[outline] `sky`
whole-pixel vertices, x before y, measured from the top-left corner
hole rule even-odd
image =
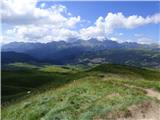
[[[156,1],[147,1],[149,2],[139,1],[129,2],[125,1],[121,2],[113,1],[91,1],[74,1],[46,1],[28,0],[24,1],[20,0],[3,0],[1,6],[0,10],[1,16],[1,24],[2,28],[0,37],[2,45],[11,42],[17,41],[18,42],[38,42],[45,43],[53,41],[58,41],[62,40],[67,41],[74,39],[88,40],[93,38],[101,41],[107,39],[113,40],[119,42],[135,42],[139,43],[144,44],[160,43],[160,38],[159,34],[160,30],[160,2]]]

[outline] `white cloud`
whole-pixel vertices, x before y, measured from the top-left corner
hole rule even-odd
[[[159,42],[147,37],[140,37],[136,39],[136,42],[142,44],[159,44],[160,46],[160,42]]]
[[[40,6],[42,8],[43,8],[47,5],[45,3],[41,3]]]
[[[92,38],[96,38],[100,40],[104,39],[105,38],[106,38],[105,34],[105,30],[104,21],[103,17],[99,17],[95,23],[95,25],[93,26],[87,27],[89,28],[84,28],[80,30],[80,37],[85,40],[91,39]]]
[[[95,38],[101,40],[106,39],[104,38],[110,37],[111,39],[110,35],[114,33],[115,30],[121,28],[128,29],[132,29],[143,25],[150,24],[156,24],[160,23],[160,14],[158,13],[154,15],[144,17],[135,15],[129,16],[124,16],[123,13],[109,13],[104,17],[98,17],[98,18],[94,24],[90,26],[85,28],[83,23],[85,23],[89,21],[87,20],[81,20],[81,16],[73,16],[72,13],[68,12],[67,8],[65,6],[61,5],[53,5],[48,8],[46,7],[46,3],[44,2],[39,5],[39,9],[37,6],[37,0],[2,0],[0,13],[2,18],[2,24],[6,24],[10,27],[4,31],[3,32],[3,37],[0,39],[3,39],[4,43],[6,42],[17,41],[23,41],[28,42],[26,41],[36,42],[34,41],[42,42],[46,42],[62,40],[66,40],[70,38],[80,38],[84,40],[89,40],[87,39]],[[119,41],[118,37],[117,36],[122,37],[123,33],[120,33],[115,37],[112,37],[112,40]],[[78,23],[80,23],[81,29],[79,30],[76,28]],[[142,43],[142,42],[147,40],[143,38],[143,39],[136,40]]]
[[[160,46],[160,41],[158,40],[153,39],[151,36],[147,36],[143,34],[137,33],[135,34],[134,35],[134,40],[132,40],[132,42],[136,42],[142,44],[159,44]]]
[[[124,34],[122,33],[117,34],[120,36],[121,36]]]
[[[115,37],[111,37],[110,39],[114,41],[117,41],[119,39]]]
[[[73,27],[76,23],[80,22],[80,16],[72,17],[74,16],[68,16],[67,8],[65,6],[61,5],[54,5],[49,8],[45,9],[41,9],[45,6],[45,3],[40,4],[41,8],[37,8],[36,6],[37,2],[37,0],[3,0],[2,3],[1,13],[2,17],[2,23],[4,23],[14,25],[19,25],[36,24],[40,25],[45,24],[53,24],[57,27]]]
[[[57,29],[53,28],[56,26],[48,25],[37,26],[33,25],[28,25],[26,26],[15,26],[13,29],[7,30],[4,36],[6,38],[2,38],[4,39],[4,42],[2,43],[7,43],[9,40],[9,42],[11,41],[28,42],[41,42],[45,43],[53,41],[66,40],[70,38],[76,37],[74,38],[78,37],[78,33],[77,32],[66,28],[61,28]]]
[[[40,8],[37,8],[37,0],[28,0],[24,1],[20,0],[6,0],[2,1],[2,7],[0,12],[2,15],[2,24],[6,24],[10,26],[10,29],[4,31],[3,34],[3,43],[14,41],[21,41],[28,42],[26,41],[36,42],[34,41],[43,42],[47,42],[57,40],[65,40],[69,38],[74,36],[76,37],[77,36],[77,32],[72,30],[76,25],[77,23],[81,22],[81,20],[80,16],[76,16],[70,15],[72,14],[68,12],[66,7],[62,5],[52,5],[51,7],[44,9],[43,8],[45,5],[45,3],[40,4]]]
[[[138,27],[143,25],[148,24],[154,23],[155,24],[160,23],[160,14],[156,14],[152,16],[148,16],[144,18],[145,17],[134,15],[126,17],[127,16],[125,16],[121,13],[108,13],[108,14],[105,18],[105,23],[106,33],[112,33],[115,29],[122,28],[130,29]]]
[[[98,18],[95,24],[96,25],[90,26],[87,28],[83,28],[80,32],[81,35],[83,39],[98,38],[96,39],[100,38],[103,39],[107,36],[113,33],[115,30],[120,28],[131,29],[144,25],[149,24],[155,24],[160,23],[160,15],[159,13],[152,16],[143,17],[141,16],[134,15],[126,17],[121,13],[108,13],[106,17],[105,18],[101,17]],[[122,33],[118,34],[121,36],[124,34]]]
[[[80,16],[76,16],[78,17],[72,17],[69,19],[68,20],[66,23],[66,26],[71,27],[75,26],[79,21],[80,23],[80,18],[81,20]]]

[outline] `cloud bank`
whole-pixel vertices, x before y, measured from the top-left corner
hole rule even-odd
[[[113,33],[114,31],[115,30],[121,28],[128,29],[132,29],[143,25],[150,24],[156,24],[160,23],[160,13],[155,14],[151,16],[144,17],[135,15],[129,16],[127,17],[123,15],[124,14],[120,12],[118,13],[108,13],[106,17],[99,17],[96,22],[94,26],[91,26],[87,28],[81,30],[80,32],[86,34],[83,34],[83,37],[86,38],[91,38],[97,36],[97,38],[101,38],[105,37],[109,34]]]
[[[128,16],[122,15],[124,14],[120,12],[118,13],[111,13],[113,12],[107,13],[108,14],[104,17],[100,16],[101,17],[98,17],[94,24],[88,27],[80,28],[76,27],[82,23],[83,19],[79,16],[74,16],[69,12],[65,6],[61,5],[53,5],[47,8],[45,3],[40,4],[39,8],[37,5],[38,0],[3,0],[2,3],[0,12],[2,16],[2,25],[6,25],[10,26],[9,28],[4,30],[3,32],[2,39],[2,43],[12,42],[12,41],[35,42],[42,42],[44,43],[52,41],[67,40],[71,38],[76,38],[86,40],[93,38],[95,38],[99,40],[103,40],[105,39],[116,30],[121,28],[124,29],[133,29],[144,25],[151,24],[159,24],[160,22],[160,13],[159,13],[149,16],[144,17],[135,15]],[[146,42],[151,40],[144,38],[146,39],[137,40],[137,42],[140,41]],[[119,34],[123,36],[123,33]]]
[[[46,9],[36,7],[37,3],[37,0],[3,0],[2,3],[2,8],[1,12],[2,18],[2,23],[4,23],[14,25],[28,25],[32,24],[37,25],[50,25],[48,24],[54,25],[57,27],[72,27],[77,23],[80,21],[80,16],[72,17],[66,17],[62,14],[67,14],[67,9],[65,6],[61,5],[54,5]],[[44,3],[41,4],[44,5]]]

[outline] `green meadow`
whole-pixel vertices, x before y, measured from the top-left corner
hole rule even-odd
[[[5,120],[101,120],[111,120],[117,119],[119,113],[123,114],[124,117],[129,117],[128,108],[131,106],[141,104],[145,102],[155,102],[158,104],[160,103],[159,99],[153,96],[148,96],[146,90],[153,90],[160,94],[160,71],[155,69],[141,68],[131,66],[110,64],[104,64],[93,66],[87,66],[79,65],[75,66],[69,65],[64,66],[46,65],[35,65],[20,63],[16,63],[12,64],[6,65],[2,71],[2,119]]]

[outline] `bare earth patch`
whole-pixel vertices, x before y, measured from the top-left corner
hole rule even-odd
[[[128,118],[120,118],[116,120],[160,120],[160,105],[159,103],[151,102],[150,103],[148,102],[145,103],[137,106],[133,106],[127,109],[129,110],[127,111],[129,116]],[[152,89],[146,89],[139,87],[134,86],[130,86],[126,85],[129,87],[140,89],[146,92],[146,95],[150,97],[155,98],[158,100],[160,100],[160,94],[159,92]]]
[[[159,100],[160,100],[160,93],[154,90],[150,89],[145,89],[145,91],[146,91],[148,96],[153,97]]]
[[[145,102],[145,103],[137,105],[134,105],[128,108],[127,111],[123,112],[125,111],[121,112],[123,111],[115,111],[111,113],[104,118],[100,118],[98,117],[93,119],[96,120],[160,120],[160,104],[155,102]]]
[[[119,118],[116,119],[119,120],[160,120],[160,104],[153,102],[146,102],[142,104],[135,106],[137,105],[129,107],[127,112],[125,113],[125,117]]]
[[[128,108],[127,111],[123,112],[119,111],[115,111],[111,113],[105,118],[96,118],[93,120],[160,120],[160,104],[156,102],[152,101],[153,102],[149,101],[151,102],[146,102],[138,105],[134,105]],[[145,89],[140,87],[134,86],[129,85],[125,84],[125,87],[138,89],[143,91],[145,92],[147,96],[154,98],[157,98],[155,99],[160,100],[160,94],[159,92],[152,89]],[[111,97],[118,96],[120,95],[115,93],[113,94],[106,97]]]

